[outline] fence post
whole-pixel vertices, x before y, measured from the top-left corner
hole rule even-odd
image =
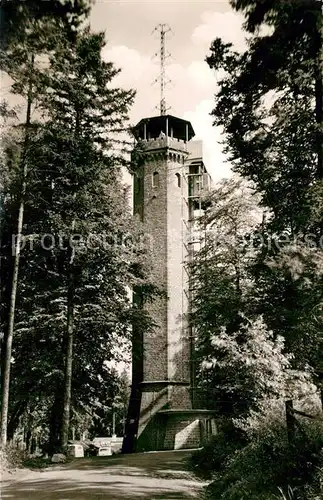
[[[294,441],[295,433],[295,419],[293,411],[293,401],[288,399],[285,403],[286,413],[286,418],[287,432],[288,440],[290,444]]]

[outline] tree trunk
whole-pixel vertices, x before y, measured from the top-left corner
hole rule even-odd
[[[293,401],[288,399],[285,403],[286,417],[286,422],[288,441],[291,446],[294,442],[295,436],[295,419],[293,411]]]
[[[7,426],[7,438],[8,440],[12,440],[14,436],[14,434],[19,424],[20,418],[26,410],[28,404],[28,400],[26,397],[26,401],[19,401],[12,412]]]
[[[315,85],[315,98],[316,104],[315,108],[316,114],[316,120],[319,127],[317,142],[317,179],[323,181],[323,133],[322,129],[323,125],[323,56],[323,0],[318,1],[319,8],[318,25],[317,29],[318,35],[318,54],[317,71]],[[321,405],[323,410],[323,385],[320,385],[320,389]],[[320,230],[320,237],[322,237],[323,231],[323,224],[321,219]]]
[[[315,86],[316,110],[316,119],[317,123],[320,127],[318,134],[317,144],[318,152],[317,150],[318,158],[317,173],[317,177],[319,180],[323,180],[323,142],[322,138],[323,114],[323,73],[322,69],[323,61],[323,20],[322,22],[323,15],[322,11],[323,7],[323,0],[319,0],[318,3],[319,11],[317,33],[318,44],[317,51],[318,51],[317,58],[317,68]]]
[[[26,449],[27,453],[30,453],[31,446],[32,432],[30,428],[28,427],[26,432],[26,436],[25,440],[26,444]]]
[[[8,333],[6,338],[3,374],[1,420],[1,447],[4,448],[7,442],[7,430],[9,403],[10,375],[14,326],[16,302],[18,282],[18,276],[23,226],[24,208],[26,189],[26,182],[28,169],[27,160],[27,155],[29,143],[32,99],[32,72],[34,64],[34,57],[32,54],[30,65],[29,85],[28,89],[27,104],[25,127],[25,137],[24,141],[21,161],[22,181],[20,201],[18,215],[16,242],[14,253],[14,259],[11,290],[9,311],[8,328]]]
[[[71,407],[71,395],[72,377],[74,330],[74,297],[75,293],[74,274],[73,264],[75,253],[75,249],[71,244],[69,249],[70,255],[68,271],[67,296],[67,316],[66,339],[65,373],[64,402],[61,432],[61,450],[65,452],[67,451]],[[76,107],[75,140],[77,142],[80,130],[80,111],[77,105]],[[75,218],[71,225],[71,233],[73,233],[75,226]],[[73,195],[74,201],[76,197],[76,190]]]
[[[73,274],[72,263],[70,263],[70,268],[68,278],[67,307],[67,331],[66,348],[65,371],[64,403],[62,423],[61,440],[61,447],[62,451],[66,451],[68,443],[69,426],[70,420],[71,398],[72,372],[74,331],[74,278]]]
[[[49,441],[46,447],[46,452],[50,455],[59,451],[60,447],[60,432],[62,425],[63,396],[63,388],[59,383],[56,389],[55,398],[53,404],[51,408],[50,416],[49,431]]]

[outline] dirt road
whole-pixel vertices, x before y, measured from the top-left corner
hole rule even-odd
[[[89,459],[78,459],[66,465],[53,467],[40,471],[30,471],[23,476],[17,477],[18,481],[3,481],[0,499],[25,500],[104,500],[136,499],[141,500],[184,500],[198,498],[203,484],[190,476],[185,467],[185,460],[190,454],[186,451],[171,451],[108,457],[97,457]]]

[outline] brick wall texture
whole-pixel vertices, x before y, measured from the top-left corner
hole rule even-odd
[[[144,166],[138,174],[134,182],[134,207],[135,213],[139,213],[144,223],[146,232],[152,245],[153,263],[153,279],[166,293],[168,297],[156,299],[148,308],[156,326],[152,332],[145,332],[143,342],[144,346],[143,355],[143,375],[144,381],[151,381],[172,380],[178,382],[190,383],[190,349],[188,331],[186,322],[187,306],[187,297],[184,292],[187,288],[187,274],[183,264],[187,258],[187,248],[184,243],[186,238],[188,211],[187,204],[184,198],[187,193],[184,172],[186,155],[184,151],[150,150],[148,141],[146,160]],[[154,174],[158,174],[158,182],[154,181]],[[170,396],[177,391],[171,391]]]
[[[187,195],[188,191],[185,172],[188,167],[186,161],[185,143],[177,141],[178,148],[175,140],[171,148],[156,148],[156,141],[147,141],[144,166],[136,173],[134,180],[134,212],[140,215],[151,244],[153,263],[153,281],[166,292],[167,296],[159,298],[147,306],[155,325],[153,331],[143,332],[143,380],[141,386],[140,414],[137,438],[140,450],[155,449],[168,449],[200,446],[200,419],[195,415],[177,418],[158,414],[159,410],[191,410],[190,383],[190,341],[187,323],[188,302],[187,298],[188,278],[184,264],[187,260],[187,248],[188,212]]]

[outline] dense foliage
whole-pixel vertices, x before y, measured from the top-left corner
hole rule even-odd
[[[243,178],[244,189],[240,181],[230,181],[217,188],[211,197],[211,205],[202,221],[203,227],[207,226],[206,243],[192,272],[195,292],[193,317],[199,345],[198,354],[209,356],[210,339],[224,328],[227,333],[237,335],[244,317],[251,321],[261,317],[275,338],[283,337],[286,351],[294,356],[294,368],[305,369],[311,367],[316,382],[322,386],[322,305],[323,301],[322,196],[322,177],[320,172],[322,124],[319,120],[318,110],[322,104],[318,91],[319,46],[317,38],[320,18],[315,2],[247,2],[232,2],[233,6],[245,12],[247,20],[246,29],[252,34],[245,52],[239,53],[217,38],[213,43],[207,61],[211,68],[223,71],[213,113],[215,124],[222,127],[225,138],[225,147],[233,166],[233,170]],[[270,34],[263,35],[256,30],[264,23],[270,26]],[[254,216],[260,209],[263,214],[256,222]]]
[[[18,208],[23,207],[22,240],[16,301],[12,358],[8,431],[10,439],[23,423],[26,432],[36,428],[41,441],[49,441],[49,451],[66,445],[72,424],[80,432],[98,428],[97,419],[110,412],[122,385],[119,375],[111,367],[111,361],[126,360],[132,326],[136,321],[147,322],[144,312],[138,312],[131,302],[131,287],[144,287],[147,294],[153,289],[149,280],[149,267],[141,229],[131,216],[127,190],[122,181],[122,169],[128,167],[128,144],[123,138],[128,128],[128,114],[135,92],[113,87],[113,80],[119,71],[109,62],[103,61],[104,33],[92,33],[81,21],[88,10],[62,18],[46,11],[35,17],[30,10],[32,2],[28,2],[17,12],[10,12],[9,21],[16,15],[23,16],[22,23],[25,29],[9,37],[2,51],[3,68],[11,80],[11,92],[23,102],[18,114],[7,120],[3,143],[2,162],[4,177],[2,215],[2,258],[8,266],[2,266],[2,326],[5,334],[2,340],[2,367],[5,363],[8,322],[10,314],[11,275],[16,264],[15,249]],[[27,120],[20,119],[26,109]]]
[[[279,497],[279,486],[282,498],[312,499],[321,498],[319,478],[322,461],[319,452],[322,447],[322,430],[319,423],[310,426],[308,416],[297,420],[297,430],[293,443],[286,430],[285,399],[293,399],[304,409],[305,398],[316,396],[322,392],[323,270],[322,221],[323,184],[322,154],[323,110],[322,75],[322,22],[321,3],[314,0],[285,1],[231,0],[231,6],[245,15],[245,30],[248,37],[247,50],[238,52],[218,38],[213,42],[206,62],[215,71],[221,70],[219,86],[215,96],[214,123],[223,129],[225,149],[237,178],[220,184],[211,195],[209,208],[201,222],[206,231],[205,245],[193,267],[194,299],[193,318],[197,344],[198,384],[210,402],[210,392],[216,396],[210,405],[220,414],[233,418],[233,428],[241,428],[240,417],[250,418],[254,432],[247,436],[248,445],[232,445],[232,440],[222,433],[196,457],[196,466],[213,463],[214,481],[208,489],[208,498],[247,499],[273,499]],[[269,416],[271,401],[276,401],[275,412]],[[256,424],[261,415],[262,427]]]
[[[272,500],[277,499],[280,490],[287,498],[288,492],[293,492],[292,498],[303,499],[319,497],[322,492],[317,476],[319,467],[323,465],[320,453],[323,445],[323,436],[322,427],[310,425],[303,425],[304,434],[299,434],[292,446],[287,440],[284,426],[273,429],[268,429],[268,432],[255,438],[243,447],[226,457],[225,466],[222,462],[221,470],[206,492],[205,498],[220,498],[224,500]],[[306,484],[313,483],[313,488],[311,494]]]
[[[225,74],[216,97],[216,106],[213,112],[215,123],[223,128],[226,139],[226,147],[235,171],[253,183],[266,213],[266,219],[260,231],[264,242],[253,268],[253,274],[256,286],[254,304],[258,313],[263,314],[270,329],[286,338],[286,347],[296,353],[300,365],[312,364],[320,380],[322,368],[319,353],[322,346],[321,332],[322,328],[322,180],[321,164],[322,126],[322,95],[320,91],[321,80],[319,24],[321,20],[318,2],[252,2],[233,2],[233,6],[246,12],[248,22],[246,27],[252,32],[264,22],[270,26],[271,33],[265,36],[255,33],[250,40],[248,50],[242,54],[237,53],[217,39],[213,44],[207,61],[211,68],[224,70]]]

